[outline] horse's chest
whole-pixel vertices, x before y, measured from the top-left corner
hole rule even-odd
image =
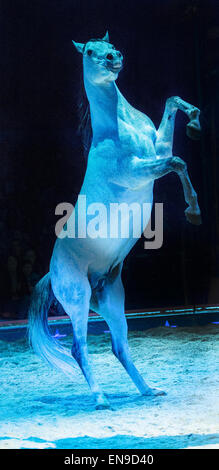
[[[126,125],[121,126],[120,133],[120,141],[124,152],[129,155],[135,155],[141,157],[147,157],[152,158],[155,154],[154,142],[155,142],[154,130],[148,126],[148,129],[147,127],[143,129],[141,127],[137,129],[132,125],[124,124]]]

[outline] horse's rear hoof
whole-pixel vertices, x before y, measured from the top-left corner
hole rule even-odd
[[[185,211],[185,215],[188,222],[194,225],[201,225],[202,223],[202,219],[201,214],[198,214],[190,212]]]
[[[201,127],[193,124],[191,122],[187,124],[186,128],[186,132],[187,136],[193,140],[199,140],[201,136]]]
[[[158,388],[152,388],[150,389],[146,392],[142,395],[144,396],[147,397],[164,396],[168,394],[164,391]]]
[[[166,392],[160,389],[154,388],[152,389],[153,395],[154,396],[166,396],[167,394]]]
[[[95,407],[96,410],[104,410],[109,409],[110,411],[111,407],[109,404],[108,404],[97,404]]]

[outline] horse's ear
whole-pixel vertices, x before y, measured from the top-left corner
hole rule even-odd
[[[78,43],[72,40],[73,45],[75,46],[78,52],[83,53],[84,45],[83,43]]]
[[[109,35],[108,30],[105,35],[102,39],[107,42],[109,42]]]

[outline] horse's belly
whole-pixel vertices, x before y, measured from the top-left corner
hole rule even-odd
[[[93,218],[89,216],[86,226],[86,231],[81,238],[77,230],[75,234],[62,239],[58,239],[54,250],[53,257],[56,265],[59,263],[64,264],[69,262],[72,258],[74,259],[79,271],[88,272],[96,272],[103,274],[108,271],[111,267],[123,261],[129,252],[140,237],[150,218],[153,194],[152,188],[140,196],[135,198],[134,206],[132,207],[132,201],[122,201],[125,212],[113,212],[113,218],[110,214],[109,201],[106,205],[106,212],[107,217],[104,219],[100,217],[98,222],[96,211]],[[78,230],[79,221],[77,220],[76,226]],[[96,223],[93,222],[96,217]]]

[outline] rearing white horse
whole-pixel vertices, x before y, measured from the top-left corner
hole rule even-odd
[[[87,203],[101,202],[107,207],[113,202],[130,204],[135,201],[140,204],[153,202],[153,181],[173,171],[180,177],[187,206],[185,213],[188,221],[197,224],[202,223],[196,194],[188,175],[186,164],[181,158],[172,155],[172,151],[175,117],[178,108],[188,115],[187,134],[195,138],[200,131],[199,110],[178,97],[171,97],[166,102],[165,109],[158,131],[147,116],[132,107],[120,92],[115,83],[123,64],[122,54],[111,44],[107,33],[103,39],[89,40],[86,44],[74,43],[77,50],[83,55],[83,65],[84,85],[89,105],[92,130],[92,140],[88,158],[87,169],[80,195],[86,195]],[[127,342],[127,324],[124,312],[124,291],[121,279],[121,272],[124,259],[136,241],[131,235],[129,239],[71,238],[57,238],[50,265],[50,272],[36,285],[32,298],[29,315],[29,337],[35,351],[53,365],[72,375],[76,359],[95,397],[97,409],[109,407],[109,402],[99,386],[89,361],[87,346],[87,328],[89,307],[104,317],[110,328],[113,352],[122,364],[140,392],[147,396],[165,393],[149,387],[132,362]],[[73,339],[72,354],[49,334],[47,319],[47,313],[54,296],[61,304],[71,320],[73,329]],[[146,226],[151,216],[149,209],[144,222]]]

